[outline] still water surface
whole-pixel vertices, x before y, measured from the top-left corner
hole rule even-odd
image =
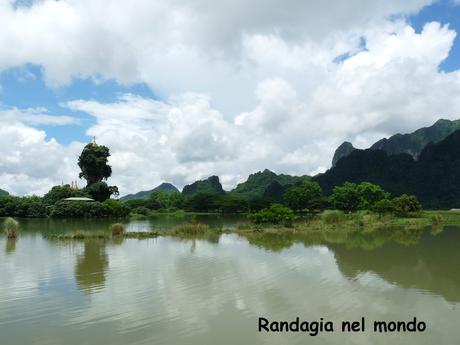
[[[172,344],[429,344],[460,345],[460,229],[448,228],[436,233],[427,230],[408,240],[399,240],[385,236],[377,238],[354,238],[347,242],[314,243],[309,239],[289,235],[244,237],[228,233],[209,240],[182,240],[166,237],[143,240],[130,239],[118,241],[48,241],[41,236],[44,232],[108,228],[106,222],[87,222],[31,220],[21,222],[21,237],[13,242],[0,237],[0,345],[51,344]],[[322,318],[334,321],[337,331],[312,337],[307,334],[275,334],[257,333],[257,321],[260,316],[273,320],[291,320],[298,316],[307,321]],[[375,334],[370,330],[373,320],[409,320],[414,317],[427,323],[427,331],[421,334]],[[363,315],[369,323],[365,333],[343,334],[339,331],[340,320],[359,320]],[[130,230],[145,230],[173,225],[176,220],[135,221],[127,225]],[[233,226],[237,219],[208,219],[213,226]]]

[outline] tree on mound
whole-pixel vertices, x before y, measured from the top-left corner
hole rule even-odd
[[[78,159],[78,164],[81,170],[79,177],[86,179],[87,183],[85,190],[89,195],[97,201],[104,201],[110,198],[111,195],[118,196],[118,188],[115,186],[109,186],[102,180],[106,180],[112,175],[112,169],[110,165],[108,165],[108,158],[110,154],[109,148],[105,146],[96,144],[95,140],[91,143],[86,145],[83,150]]]
[[[94,140],[93,143],[87,144],[80,155],[78,159],[78,164],[81,170],[79,177],[86,179],[87,183],[87,187],[94,183],[99,182],[103,180],[107,180],[111,176],[112,172],[111,166],[108,163],[108,158],[110,155],[109,148],[102,145],[97,145]]]

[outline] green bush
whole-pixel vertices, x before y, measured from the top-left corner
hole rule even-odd
[[[18,235],[19,227],[19,223],[14,219],[10,217],[9,217],[7,218],[6,218],[3,225],[5,234],[8,239],[15,239]]]
[[[257,224],[279,224],[287,226],[291,226],[295,218],[294,212],[289,208],[285,206],[278,204],[273,204],[269,207],[261,210],[257,212],[250,215],[251,221]]]
[[[395,212],[395,205],[393,201],[388,199],[378,200],[373,206],[371,210],[379,214],[391,214]]]
[[[346,219],[344,212],[339,210],[325,210],[325,211],[321,213],[320,217],[323,222],[327,224],[336,224],[342,222]]]
[[[141,206],[134,208],[131,211],[132,214],[136,214],[146,216],[148,215],[150,211],[147,207]]]
[[[140,199],[134,199],[132,200],[124,201],[123,203],[131,210],[132,210],[138,207],[146,207],[146,200]]]
[[[53,206],[50,213],[50,217],[63,218],[97,218],[108,217],[112,216],[111,208],[103,203],[97,202],[91,202],[69,201],[60,201]]]
[[[53,186],[50,191],[45,194],[43,198],[43,203],[48,206],[54,205],[57,202],[67,198],[74,197],[92,197],[83,190],[79,190],[73,189],[70,185],[66,184],[67,185],[61,185]]]
[[[123,203],[117,200],[111,199],[106,200],[102,203],[106,206],[110,208],[111,215],[114,217],[123,218],[121,217],[126,217],[130,214],[130,209]]]
[[[443,220],[442,216],[438,214],[436,214],[431,217],[432,225],[433,227],[437,227],[441,225]]]
[[[123,224],[119,223],[113,223],[115,224],[111,224],[109,229],[110,229],[112,236],[121,236],[125,234],[125,229]]]
[[[209,226],[205,224],[197,223],[184,223],[186,224],[181,224],[174,227],[171,232],[173,236],[191,236],[202,235],[206,233],[209,229]]]
[[[42,198],[36,196],[22,197],[4,196],[0,198],[0,216],[5,217],[47,217],[47,209],[43,202]]]
[[[412,195],[410,195],[404,194],[400,196],[393,199],[393,201],[395,208],[395,212],[397,215],[404,216],[410,213],[412,213],[419,212],[422,208],[421,204],[420,203],[416,197]]]

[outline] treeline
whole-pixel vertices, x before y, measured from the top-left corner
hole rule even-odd
[[[128,214],[146,216],[153,213],[182,210],[192,212],[247,213],[254,213],[262,210],[273,209],[272,205],[280,205],[294,212],[317,212],[327,209],[334,209],[350,212],[361,210],[369,210],[379,213],[390,213],[401,215],[420,210],[422,206],[414,196],[404,195],[392,199],[389,193],[383,190],[380,186],[366,182],[358,184],[348,183],[335,187],[332,194],[328,196],[324,195],[318,183],[310,180],[304,180],[284,191],[281,199],[265,195],[260,197],[244,198],[234,194],[200,193],[190,196],[175,192],[171,193],[157,191],[151,193],[147,200],[131,200],[124,202],[112,199],[106,193],[106,199],[92,202],[76,201],[65,201],[64,199],[72,197],[95,197],[87,190],[74,190],[69,185],[55,186],[42,197],[35,196],[25,197],[4,196],[0,197],[0,216],[29,217],[126,217]]]
[[[310,180],[307,180],[298,185],[292,187],[287,190],[284,195],[284,204],[273,203],[268,207],[261,210],[250,215],[250,219],[255,223],[262,224],[266,223],[273,224],[281,224],[287,226],[291,226],[295,218],[295,211],[300,212],[318,213],[328,209],[333,209],[339,211],[325,211],[322,218],[334,218],[338,217],[345,212],[349,213],[361,210],[371,211],[381,215],[386,214],[390,214],[401,217],[410,214],[416,213],[422,209],[421,205],[415,196],[404,194],[395,198],[391,198],[389,193],[383,190],[380,186],[367,182],[362,182],[358,184],[346,182],[342,185],[334,187],[332,195],[326,196],[324,195],[319,184]]]
[[[134,214],[147,215],[153,211],[168,212],[179,210],[198,212],[243,213],[252,213],[269,208],[272,205],[281,205],[295,212],[317,212],[327,209],[335,209],[347,212],[353,212],[359,210],[369,210],[379,213],[390,213],[401,215],[421,210],[421,206],[416,197],[406,194],[393,198],[378,185],[367,182],[363,182],[359,184],[347,183],[334,187],[332,195],[326,196],[318,183],[310,180],[302,180],[302,181],[286,189],[281,197],[265,195],[246,198],[230,193],[223,194],[213,193],[199,193],[192,196],[188,196],[178,193],[152,192],[147,200],[130,200],[124,203]]]
[[[91,188],[79,190],[72,189],[70,185],[55,186],[47,193],[43,197],[33,196],[22,197],[10,196],[0,196],[0,217],[69,217],[73,218],[84,217],[125,217],[130,214],[130,209],[122,203],[113,199],[109,199],[111,193],[107,191],[105,182],[92,184]],[[65,201],[64,199],[72,197],[85,197],[100,201],[91,202],[79,201]]]

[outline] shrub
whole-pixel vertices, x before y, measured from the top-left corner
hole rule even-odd
[[[70,202],[68,201],[61,201],[56,203],[51,210],[50,216],[58,218],[97,218],[108,217],[112,215],[110,207],[102,203],[98,202],[83,202],[75,201]]]
[[[103,204],[108,207],[110,208],[111,215],[115,217],[125,217],[129,215],[130,211],[128,207],[123,203],[119,201],[113,199],[109,199],[105,201],[104,200]]]
[[[131,210],[132,210],[138,207],[146,207],[146,200],[138,199],[134,199],[132,200],[124,201],[123,203]]]
[[[422,207],[416,196],[404,194],[400,196],[393,199],[393,201],[395,208],[395,213],[398,215],[403,216],[408,214],[408,213],[421,211]]]
[[[279,204],[273,204],[269,207],[261,210],[257,212],[250,215],[250,219],[257,224],[281,224],[287,226],[291,226],[295,218],[294,212],[289,208]]]
[[[47,209],[43,203],[42,198],[35,196],[25,197],[21,197],[5,196],[0,198],[0,216],[23,217],[45,217],[47,214]]]
[[[237,230],[251,230],[252,228],[251,224],[250,223],[242,222],[243,223],[238,223],[236,227]]]
[[[436,214],[431,217],[432,225],[433,227],[437,227],[441,225],[442,224],[442,220],[443,220],[441,215],[437,214]]]
[[[182,224],[175,226],[172,230],[172,235],[179,236],[191,236],[202,235],[206,233],[209,229],[209,226],[205,224],[197,223],[184,223],[186,224]]]
[[[13,239],[17,238],[19,229],[19,223],[14,219],[10,217],[9,217],[7,218],[6,218],[3,225],[4,225],[4,229],[6,237],[9,239]]]
[[[110,225],[110,229],[112,236],[121,236],[125,234],[125,229],[123,224],[119,223],[115,223]]]
[[[320,216],[322,221],[327,224],[336,224],[344,221],[346,217],[345,218],[345,214],[341,211],[337,210],[325,210]]]
[[[90,197],[90,195],[86,193],[82,190],[73,189],[70,185],[66,184],[61,186],[62,185],[53,186],[50,191],[47,192],[43,197],[43,203],[48,206],[54,205],[57,202],[63,199],[71,197]]]
[[[388,199],[378,200],[373,206],[371,210],[379,214],[387,214],[394,213],[395,211],[395,205],[393,201]]]
[[[131,210],[131,213],[134,214],[146,216],[150,211],[147,207],[141,206],[140,206]]]

